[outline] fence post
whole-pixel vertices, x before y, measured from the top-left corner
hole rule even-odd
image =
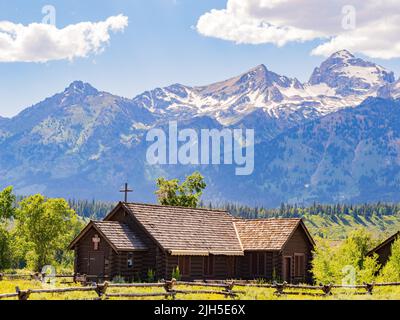
[[[16,287],[16,291],[18,295],[18,300],[28,300],[31,293],[31,291],[29,290],[20,290],[20,288],[18,287]]]
[[[173,293],[175,293],[173,289],[174,285],[176,285],[177,280],[175,279],[170,280],[172,281],[167,281],[167,280],[165,281],[164,288],[167,293],[172,293],[173,295],[172,296],[174,300],[176,295],[176,294]],[[167,299],[169,295],[166,295],[165,298]]]
[[[99,297],[101,298],[105,295],[109,285],[109,284],[107,281],[102,284],[97,284],[95,290]]]
[[[88,278],[86,274],[84,274],[83,276],[82,274],[82,278],[81,282],[82,286],[87,286],[88,282]]]
[[[31,280],[40,281],[42,281],[43,277],[42,279],[42,274],[38,272],[31,274]]]
[[[372,283],[368,284],[369,283],[364,283],[365,287],[366,285],[367,294],[372,295],[373,293],[374,285],[376,284]]]
[[[232,293],[234,292],[232,292],[235,285],[234,281],[233,281],[229,283],[226,283],[226,285],[224,289],[225,297],[229,297],[227,296],[234,298],[235,296],[236,295]]]
[[[332,284],[325,285],[321,284],[319,285],[322,286],[322,290],[326,297],[327,296],[332,295],[332,291],[331,293],[332,288]]]
[[[78,272],[76,275],[75,273],[73,279],[74,283],[76,283],[80,282],[82,284],[80,285],[86,286],[87,284],[87,276],[85,275],[80,275]]]
[[[286,288],[287,284],[287,282],[283,282],[282,284],[279,284],[275,282],[274,285],[276,289],[275,293],[273,294],[280,295],[284,294],[284,289]]]

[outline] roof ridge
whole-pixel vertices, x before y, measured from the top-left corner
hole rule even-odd
[[[227,213],[230,215],[231,215],[228,210],[215,209],[199,208],[196,207],[196,208],[180,206],[163,205],[155,204],[140,203],[130,202],[120,202],[124,205],[137,205],[154,207],[171,208],[176,208],[188,210],[197,210],[201,211],[222,212]]]
[[[125,224],[125,225],[127,224],[119,221],[107,221],[109,220],[105,221],[103,220],[95,221],[97,220],[93,220],[90,222],[97,223],[104,223],[119,224]]]
[[[244,247],[242,241],[240,237],[240,235],[236,225],[236,221],[232,221],[232,223],[234,227],[235,232],[241,248],[242,250],[243,251],[244,251]]]
[[[245,218],[241,218],[236,222],[241,222],[241,221],[245,222],[262,221],[282,220],[286,220],[299,221],[303,220],[303,218],[261,218],[253,219]]]

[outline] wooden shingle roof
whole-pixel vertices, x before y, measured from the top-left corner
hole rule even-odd
[[[118,251],[123,251],[146,250],[147,248],[140,238],[136,235],[134,233],[128,225],[119,222],[109,221],[95,221],[94,224],[97,228],[113,245]]]
[[[272,250],[270,251],[281,250],[300,224],[305,228],[301,219],[267,219],[251,220],[237,219],[235,222],[236,227],[243,246],[244,250]],[[305,230],[312,243],[313,242],[306,229]]]
[[[93,228],[103,237],[116,252],[123,251],[142,251],[148,249],[141,239],[131,230],[128,225],[119,222],[111,221],[91,221],[71,243],[69,246],[70,249],[74,248],[77,243],[87,234],[87,232]]]
[[[234,223],[234,219],[228,212],[224,211],[152,205],[126,203],[122,203],[122,205],[146,230],[155,241],[162,247],[173,255],[201,255],[205,256],[210,254],[219,255],[244,255],[243,250]]]

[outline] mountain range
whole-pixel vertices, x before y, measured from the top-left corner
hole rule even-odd
[[[18,194],[42,193],[52,196],[114,200],[119,198],[118,189],[127,180],[136,190],[131,200],[154,201],[154,180],[160,176],[181,178],[195,170],[202,172],[209,184],[204,199],[216,201],[231,201],[269,206],[276,206],[283,202],[306,204],[312,202],[337,202],[400,201],[400,81],[395,79],[394,73],[383,67],[356,57],[345,49],[334,54],[314,70],[308,82],[303,83],[296,79],[280,75],[261,65],[228,80],[205,86],[194,87],[177,84],[148,91],[130,99],[99,91],[89,84],[78,81],[72,83],[64,91],[26,109],[12,119],[0,118],[0,187],[13,184]],[[215,166],[149,165],[145,158],[148,145],[145,138],[149,129],[166,126],[169,120],[177,120],[179,127],[202,129],[243,128],[256,129],[255,172],[249,176],[236,176],[233,166]]]

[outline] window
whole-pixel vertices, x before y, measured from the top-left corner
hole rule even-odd
[[[180,256],[178,259],[178,264],[181,276],[182,275],[190,275],[190,257],[184,256]]]
[[[204,257],[203,264],[204,271],[204,275],[209,276],[213,275],[214,273],[214,256],[210,255],[211,256]]]
[[[303,254],[295,254],[295,276],[298,277],[304,277],[305,275],[305,255]]]
[[[127,266],[129,269],[133,268],[133,253],[129,253],[128,255],[127,262]]]

